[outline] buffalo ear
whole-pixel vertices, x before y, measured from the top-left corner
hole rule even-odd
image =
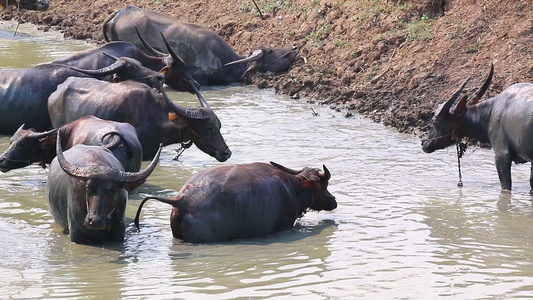
[[[466,95],[465,94],[457,104],[454,109],[453,114],[454,118],[461,118],[466,112],[467,102],[468,96]]]
[[[53,134],[55,135],[51,135],[44,138],[40,141],[40,147],[42,150],[46,150],[53,149],[56,143],[57,137],[57,135]]]
[[[304,188],[313,191],[319,190],[320,188],[320,184],[318,181],[314,180],[307,179],[302,181],[301,180],[300,185]]]

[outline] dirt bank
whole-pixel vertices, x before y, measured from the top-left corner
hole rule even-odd
[[[266,18],[262,21],[251,0],[206,1],[132,0],[121,1],[103,0],[84,1],[78,0],[53,0],[49,10],[43,13],[25,12],[20,15],[13,7],[3,10],[0,15],[4,19],[14,18],[38,24],[45,30],[52,28],[61,30],[67,37],[102,42],[101,24],[108,14],[129,4],[165,13],[184,21],[196,23],[213,29],[240,53],[248,53],[254,46],[262,44],[278,47],[290,45],[298,46],[308,62],[298,61],[288,73],[279,75],[255,75],[251,81],[261,87],[273,87],[279,92],[296,97],[307,97],[348,114],[355,111],[404,132],[419,133],[430,120],[437,105],[445,100],[465,77],[472,76],[466,92],[471,93],[480,85],[489,68],[490,62],[495,62],[495,78],[487,94],[492,97],[514,82],[533,81],[533,4],[528,0],[519,1],[461,0],[311,0],[255,0]]]

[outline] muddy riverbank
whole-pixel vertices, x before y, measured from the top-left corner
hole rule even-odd
[[[381,1],[377,0],[337,1],[328,0],[256,1],[264,17],[263,21],[251,0],[207,1],[128,0],[124,1],[98,0],[88,2],[79,0],[61,0],[52,2],[47,12],[19,12],[13,8],[2,10],[0,17],[38,24],[43,30],[56,29],[62,31],[67,38],[84,39],[99,43],[103,42],[101,24],[110,13],[129,4],[165,13],[181,20],[196,23],[213,29],[240,53],[247,54],[254,46],[262,44],[277,47],[292,45],[298,46],[306,61],[298,61],[289,72],[281,75],[261,74],[251,78],[250,83],[298,98],[319,102],[348,114],[356,112],[404,132],[419,133],[430,120],[437,105],[445,100],[465,77],[473,76],[465,92],[470,93],[480,85],[489,68],[490,62],[495,62],[495,77],[487,95],[494,96],[512,83],[530,81],[533,76],[533,59],[531,49],[533,45],[533,4],[527,0],[498,2],[471,0],[447,0]]]

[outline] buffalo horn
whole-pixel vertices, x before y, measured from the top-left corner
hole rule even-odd
[[[319,178],[323,181],[328,181],[331,177],[330,171],[329,171],[325,165],[323,165],[324,172],[319,172]]]
[[[126,65],[126,62],[122,61],[115,61],[113,64],[103,68],[96,70],[86,70],[71,66],[66,66],[68,67],[79,72],[89,75],[94,76],[106,76],[114,73],[118,70]],[[114,59],[117,60],[118,58],[106,53],[104,53],[105,55]]]
[[[173,103],[168,97],[164,89],[162,89],[161,92],[164,99],[167,104],[171,110],[179,116],[192,119],[202,119],[204,118],[202,112],[199,110],[193,110],[185,109]]]
[[[100,145],[105,147],[110,150],[112,150],[118,147],[122,142],[122,140],[125,140],[123,136],[118,132],[114,131],[104,134],[101,138]],[[104,141],[107,136],[111,136],[112,135],[113,136],[110,142],[106,143]]]
[[[58,130],[58,128],[56,128],[51,130],[43,132],[31,132],[28,136],[29,138],[38,139],[44,138],[55,134]]]
[[[20,131],[24,129],[25,125],[25,123],[23,124],[17,129],[15,133]]]
[[[482,86],[477,90],[472,99],[469,100],[469,104],[477,104],[480,100],[481,98],[487,90],[492,80],[493,76],[494,67],[492,63],[491,64],[491,68],[489,74],[486,79]]]
[[[270,164],[279,169],[285,172],[289,173],[293,175],[297,175],[297,174],[301,173],[301,170],[299,171],[288,168],[272,161],[270,161]]]
[[[451,108],[458,97],[461,93],[466,84],[469,81],[470,77],[470,75],[460,86],[443,106],[441,110],[437,116],[437,118],[442,119],[446,117],[449,113],[450,108]]]
[[[72,164],[67,161],[63,154],[62,148],[61,141],[60,131],[57,132],[56,149],[56,156],[59,164],[62,169],[69,175],[78,179],[85,181],[89,178],[90,170],[88,167],[84,167],[76,166]]]
[[[182,58],[175,53],[171,47],[169,43],[161,31],[160,33],[169,53],[174,60],[181,63],[181,64],[186,65]]]
[[[159,148],[155,156],[150,164],[143,170],[139,172],[121,172],[121,180],[118,180],[122,183],[135,183],[144,181],[153,171],[157,165],[160,155],[162,148],[162,144],[160,144]]]
[[[147,198],[146,196],[140,204],[136,213],[136,215],[134,221],[135,226],[139,231],[139,223],[140,213],[146,201],[150,200],[151,199],[157,200],[162,202],[165,203],[175,206],[177,200],[172,199],[168,198],[152,196],[148,196]]]
[[[139,38],[139,39],[148,52],[150,52],[150,54],[156,57],[163,57],[168,55],[157,50],[147,43],[146,41],[141,35],[137,27],[135,27],[135,29]]]
[[[191,83],[191,86],[197,97],[202,107],[206,108],[211,109],[208,104],[207,102],[196,86],[195,84]]]
[[[239,63],[246,63],[259,60],[264,55],[263,50],[259,49],[257,49],[249,56],[241,59],[230,62],[225,64],[225,66],[231,65]]]

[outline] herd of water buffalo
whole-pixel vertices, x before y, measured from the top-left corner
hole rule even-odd
[[[0,171],[5,172],[37,163],[44,167],[50,165],[46,189],[51,214],[75,243],[106,242],[122,242],[125,235],[125,211],[128,194],[144,182],[156,167],[163,146],[179,143],[185,148],[194,145],[222,163],[232,154],[220,132],[221,122],[199,91],[201,85],[217,85],[240,81],[252,72],[281,72],[287,70],[298,55],[297,48],[275,49],[260,47],[248,57],[237,54],[214,32],[200,26],[180,22],[167,16],[133,6],[128,6],[111,14],[102,25],[107,43],[99,47],[25,69],[0,69],[0,134],[12,135],[9,147],[0,156]],[[188,180],[175,198],[148,197],[140,204],[135,222],[137,226],[141,208],[147,199],[156,199],[172,205],[171,226],[174,237],[190,242],[212,242],[261,236],[293,227],[295,220],[309,210],[334,210],[337,205],[335,198],[326,190],[331,174],[328,169],[305,168],[294,170],[272,163],[229,164],[208,169],[195,175]],[[164,85],[177,91],[195,94],[199,100],[200,108],[182,108],[167,97]],[[142,160],[151,160],[150,165],[141,171]],[[42,8],[47,1],[38,0]]]
[[[248,57],[240,56],[215,33],[198,25],[184,23],[162,14],[131,6],[113,12],[104,22],[103,29],[106,45],[26,69],[0,69],[0,134],[12,134],[9,147],[0,157],[0,171],[5,172],[37,163],[44,167],[50,165],[46,191],[53,217],[76,243],[123,241],[125,232],[125,211],[128,194],[146,180],[156,166],[163,146],[179,143],[185,148],[194,145],[222,163],[232,154],[220,132],[221,122],[199,91],[201,85],[218,85],[241,81],[252,72],[285,72],[298,56],[298,48],[275,49],[260,47]],[[295,170],[272,163],[227,164],[205,170],[191,177],[174,198],[148,197],[140,203],[134,222],[138,228],[141,209],[147,200],[154,199],[172,205],[171,226],[173,236],[188,242],[215,242],[240,238],[251,238],[290,228],[308,210],[334,210],[338,205],[327,189],[331,175],[328,169],[306,168]],[[468,78],[436,112],[430,129],[422,144],[423,151],[429,153],[457,144],[465,137],[492,145],[502,190],[511,190],[511,163],[533,162],[533,84],[521,83],[512,85],[496,97],[479,102],[491,83],[494,70],[492,65],[487,79],[471,98],[461,95]],[[177,91],[195,94],[199,100],[200,108],[183,108],[166,97],[164,84]],[[47,0],[20,0],[20,4],[31,9],[47,9]],[[150,166],[141,171],[142,160],[151,160]],[[533,166],[530,186],[533,191]]]

